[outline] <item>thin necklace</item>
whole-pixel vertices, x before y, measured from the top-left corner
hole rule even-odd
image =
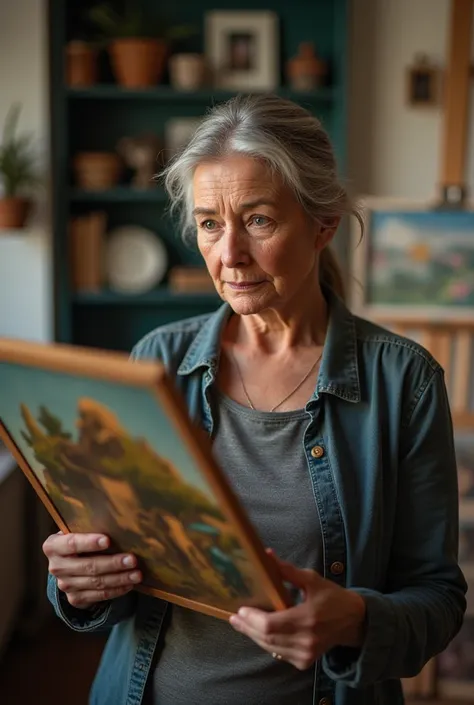
[[[308,378],[322,358],[322,352],[308,371],[294,389],[288,394],[278,403],[269,410],[273,412],[279,407],[294,394],[295,394]],[[257,410],[251,400],[246,388],[241,371],[233,352],[229,349],[229,351],[235,366],[237,370],[243,391],[247,400],[248,404],[252,410]]]

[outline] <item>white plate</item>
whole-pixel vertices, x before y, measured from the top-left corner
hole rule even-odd
[[[148,291],[160,283],[166,272],[168,261],[167,252],[162,242],[155,233],[139,226],[121,226],[109,232],[106,250],[106,266],[107,276],[110,288],[121,293],[142,293]]]

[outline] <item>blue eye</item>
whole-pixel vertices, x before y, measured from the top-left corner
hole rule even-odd
[[[268,224],[269,220],[269,219],[264,216],[255,216],[252,218],[252,222],[258,227],[263,227]]]

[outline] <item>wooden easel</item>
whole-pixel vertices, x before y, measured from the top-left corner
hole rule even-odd
[[[471,68],[471,38],[474,9],[474,0],[451,0],[448,61],[446,70],[442,153],[440,172],[440,200],[437,210],[465,208],[467,200],[466,169],[469,128],[469,103],[472,73]],[[472,324],[461,328],[454,322],[448,323],[445,328],[439,330],[433,322],[425,321],[419,326],[428,339],[422,341],[447,369],[453,366],[449,365],[453,347],[451,338],[456,335],[460,336],[463,347],[459,347],[458,352],[464,353],[463,363],[454,367],[458,377],[454,380],[454,398],[456,403],[453,410],[459,408],[457,419],[464,426],[472,427],[473,419],[467,408],[467,395],[471,355],[472,331]],[[436,659],[431,659],[418,676],[403,681],[405,695],[410,698],[433,698],[436,694]],[[400,329],[401,324],[400,320],[394,327]],[[408,326],[414,327],[413,321]],[[398,330],[403,334],[405,330]]]
[[[440,191],[441,199],[440,208],[463,208],[467,198],[466,171],[469,119],[469,103],[471,79],[471,39],[474,5],[474,0],[451,0],[451,6],[448,61],[445,80],[445,92],[442,155],[440,175]]]

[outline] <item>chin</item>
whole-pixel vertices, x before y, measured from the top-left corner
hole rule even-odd
[[[228,304],[229,304],[234,312],[240,315],[246,315],[257,314],[268,308],[272,303],[269,299],[270,297],[260,295],[260,296],[248,294],[234,294],[233,292],[223,297]]]

